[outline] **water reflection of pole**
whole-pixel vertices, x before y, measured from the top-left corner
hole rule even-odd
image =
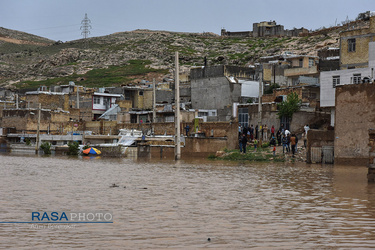
[[[41,108],[41,103],[39,103],[38,112],[38,117],[37,132],[36,143],[35,150],[35,154],[38,154],[39,147],[39,143],[40,129],[40,124]]]
[[[179,160],[181,157],[180,138],[180,107],[179,80],[179,58],[177,50],[175,53],[175,160]]]

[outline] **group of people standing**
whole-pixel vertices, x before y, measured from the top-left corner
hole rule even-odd
[[[270,136],[268,136],[268,128],[266,124],[264,125],[260,125],[258,131],[258,125],[254,128],[252,124],[250,127],[243,127],[239,124],[238,133],[240,152],[246,153],[246,145],[253,140],[255,149],[258,142],[258,138],[264,141],[269,141],[270,145],[274,145],[274,152],[276,145],[276,141],[279,146],[283,145],[283,154],[291,152],[293,157],[297,151],[298,138],[295,134],[284,128],[284,124],[281,124],[280,128],[277,131],[275,136],[275,128],[272,124],[270,131]],[[302,135],[304,141],[304,145],[306,148],[306,143],[307,133],[310,128],[307,124],[304,127],[305,132]]]
[[[258,126],[257,124],[255,127],[252,125],[249,127],[242,127],[240,124],[238,129],[239,135],[239,137],[244,134],[248,137],[249,140],[254,140],[254,139],[266,141],[275,136],[275,128],[272,124],[272,126],[270,130],[266,124]],[[268,132],[270,131],[271,132],[270,137],[268,133]]]

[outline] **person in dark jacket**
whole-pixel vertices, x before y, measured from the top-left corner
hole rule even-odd
[[[281,130],[278,130],[276,134],[276,135],[278,146],[281,146]]]
[[[241,138],[242,150],[240,147],[240,152],[246,153],[246,148],[248,140],[247,141],[247,137],[244,133]]]
[[[283,136],[281,140],[282,141],[283,151],[284,154],[288,152],[288,147],[287,149],[288,141],[288,140],[286,136]]]

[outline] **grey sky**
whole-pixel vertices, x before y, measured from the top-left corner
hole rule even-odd
[[[286,29],[298,28],[317,29],[323,26],[328,27],[344,21],[348,18],[354,20],[360,12],[375,11],[375,0],[316,0],[312,1],[300,0],[195,0],[0,0],[0,27],[22,31],[48,38],[54,40],[68,41],[82,38],[80,27],[86,12],[91,22],[92,27],[90,37],[107,35],[112,33],[140,29],[160,30],[190,32],[211,32],[219,34],[222,27],[230,31],[251,31],[253,22],[257,22],[274,20]]]

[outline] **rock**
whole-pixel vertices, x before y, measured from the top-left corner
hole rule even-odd
[[[220,157],[224,155],[226,153],[223,151],[217,151],[215,155],[216,157]]]

